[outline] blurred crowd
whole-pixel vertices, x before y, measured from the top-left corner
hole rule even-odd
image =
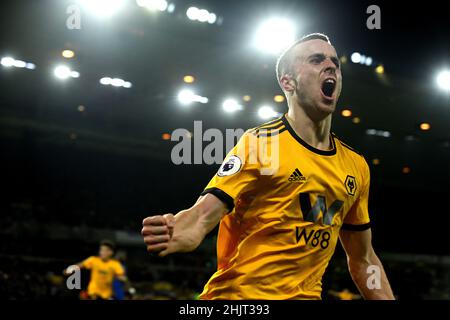
[[[88,271],[82,274],[82,290],[68,290],[61,270],[70,265],[96,254],[98,239],[83,236],[87,234],[96,235],[94,231],[97,226],[98,216],[88,214],[77,220],[78,216],[68,215],[71,221],[66,221],[66,215],[59,215],[41,206],[36,207],[26,203],[16,203],[4,208],[0,220],[2,227],[0,231],[0,299],[21,300],[43,299],[54,300],[83,299],[89,276]],[[134,291],[126,295],[126,299],[196,299],[207,281],[216,268],[215,253],[215,239],[212,234],[198,250],[189,254],[178,254],[161,259],[148,255],[143,244],[126,244],[121,247],[119,242],[121,259],[125,266]],[[389,279],[398,299],[450,299],[450,269],[446,257],[428,257],[424,258],[391,254],[385,256],[381,253]],[[323,279],[323,299],[361,299],[348,273],[345,256],[339,247]],[[103,219],[101,225],[104,230],[127,230],[127,225],[115,223],[114,219],[108,220]]]

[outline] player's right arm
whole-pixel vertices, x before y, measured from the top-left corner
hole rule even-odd
[[[198,247],[204,238],[220,221],[226,214],[233,211],[236,199],[253,187],[259,176],[260,168],[256,152],[257,140],[256,136],[247,132],[241,138],[237,144],[229,153],[216,174],[209,183],[194,206],[186,210],[181,211],[174,216],[170,214],[152,216],[144,219],[142,233],[149,252],[157,253],[161,256],[176,252],[189,252]]]
[[[203,240],[206,235],[219,223],[222,218],[229,210],[223,201],[219,200],[215,195],[208,193],[199,198],[195,205],[188,209],[180,211],[175,216],[171,214],[159,215],[148,217],[143,220],[142,236],[147,247],[147,252],[156,253],[162,257],[175,252],[188,252],[197,248]]]
[[[87,269],[91,269],[92,268],[93,258],[94,257],[90,257],[86,259],[85,260],[74,265],[72,265],[67,268],[63,270],[63,275],[67,276],[71,274],[73,272],[69,272],[69,270],[72,266],[76,266],[81,269],[83,268]]]

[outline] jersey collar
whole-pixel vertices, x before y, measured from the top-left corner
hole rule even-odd
[[[335,155],[336,153],[336,145],[334,139],[333,134],[330,133],[330,138],[332,146],[332,150],[321,150],[314,147],[310,145],[306,142],[298,135],[297,134],[291,126],[289,122],[286,118],[286,114],[284,114],[282,118],[282,120],[285,126],[293,138],[299,142],[302,146],[315,153],[321,155],[328,156]]]

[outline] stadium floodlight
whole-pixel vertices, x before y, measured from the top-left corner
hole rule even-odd
[[[360,60],[359,64],[360,63],[361,64],[365,64],[366,60],[366,56],[365,55],[361,55]]]
[[[216,14],[212,13],[210,13],[208,17],[208,23],[213,24],[217,21],[217,17]]]
[[[371,66],[373,62],[373,59],[371,57],[367,57],[365,61],[365,65],[367,66]]]
[[[62,51],[61,54],[64,58],[70,59],[74,57],[75,56],[75,52],[72,50],[66,49]]]
[[[194,21],[198,21],[203,23],[207,22],[211,24],[212,24],[216,23],[218,19],[216,14],[208,11],[209,10],[204,9],[200,9],[196,7],[189,7],[186,12],[187,17],[191,20]]]
[[[130,88],[132,87],[132,83],[119,78],[104,77],[99,80],[100,84],[105,85],[111,85],[115,87],[119,87]]]
[[[100,83],[103,85],[109,85],[111,84],[111,80],[113,80],[109,77],[104,77],[100,79]]]
[[[198,12],[197,20],[201,22],[207,22],[209,18],[209,13],[208,11],[204,9],[200,9]]]
[[[0,62],[2,66],[6,67],[10,67],[14,66],[14,63],[15,59],[11,57],[3,57]]]
[[[14,60],[13,66],[19,68],[25,68],[26,66],[26,62],[25,62],[21,60]]]
[[[9,67],[24,68],[28,69],[33,70],[36,68],[36,65],[32,63],[26,62],[21,60],[17,60],[11,57],[3,57],[0,62],[1,65],[5,67]]]
[[[136,2],[138,6],[147,8],[148,10],[155,11],[165,11],[168,7],[169,5],[167,1],[163,0],[136,0]]]
[[[391,137],[391,133],[389,131],[381,130],[371,129],[367,129],[366,132],[367,135],[375,136],[379,136],[382,137],[387,138]]]
[[[439,88],[445,91],[450,91],[450,70],[442,70],[437,76],[436,81]]]
[[[242,105],[239,104],[237,100],[233,99],[227,99],[223,102],[222,106],[223,110],[228,113],[232,113],[242,109]]]
[[[360,53],[356,52],[354,52],[351,56],[351,61],[354,63],[361,63],[362,57]]]
[[[195,7],[189,7],[186,12],[187,17],[191,20],[196,20],[198,16],[199,9]]]
[[[195,93],[191,90],[185,89],[181,91],[180,91],[178,95],[178,100],[182,105],[186,105],[191,104],[194,100]]]
[[[124,85],[125,81],[123,79],[117,78],[113,78],[111,81],[111,85],[116,87],[120,87]]]
[[[259,108],[258,112],[258,116],[262,119],[266,119],[275,118],[279,116],[280,114],[274,111],[272,107],[268,106],[263,106]]]
[[[93,14],[99,17],[109,17],[117,13],[125,4],[125,0],[80,0],[81,4],[88,10]]]
[[[179,92],[178,97],[178,101],[183,105],[188,105],[194,102],[204,103],[202,104],[208,103],[209,99],[207,97],[203,97],[196,94],[191,90],[189,89],[184,89]]]
[[[71,72],[72,72],[67,66],[59,65],[61,66],[57,66],[54,70],[54,75],[58,78],[63,80],[68,78],[71,77]]]
[[[176,7],[174,3],[170,3],[169,5],[168,3],[167,12],[169,13],[173,13],[175,11],[175,7]]]
[[[256,47],[262,51],[268,53],[273,54],[277,54],[290,45],[295,41],[295,27],[293,23],[287,19],[281,18],[271,18],[260,25],[256,33],[254,42]]]
[[[384,67],[383,65],[379,65],[375,68],[375,72],[378,74],[383,74],[384,72]]]

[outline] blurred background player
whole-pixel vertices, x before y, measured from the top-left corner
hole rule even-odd
[[[98,256],[92,256],[77,264],[78,267],[90,270],[90,279],[87,292],[90,299],[95,300],[111,300],[115,298],[113,285],[115,288],[117,293],[116,295],[119,300],[124,300],[123,287],[118,284],[114,285],[115,280],[120,281],[124,285],[128,285],[128,280],[126,276],[124,267],[120,261],[113,258],[115,253],[115,246],[113,242],[105,240],[100,243]],[[63,272],[68,275],[67,269]]]

